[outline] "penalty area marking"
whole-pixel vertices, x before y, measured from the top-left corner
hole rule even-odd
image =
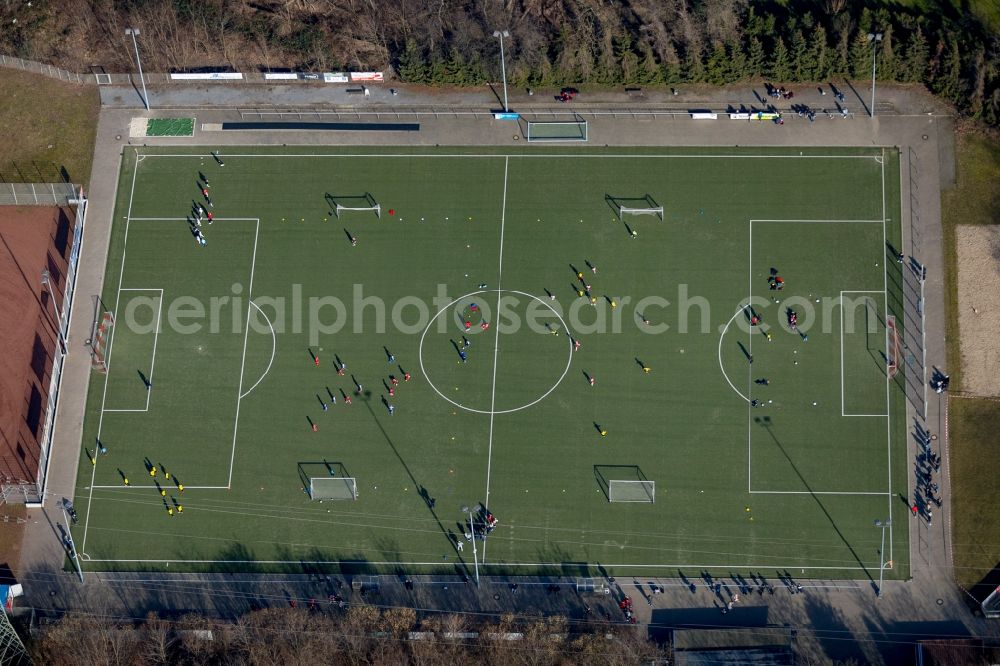
[[[505,414],[520,411],[531,407],[547,397],[558,387],[567,375],[572,363],[572,344],[567,345],[569,352],[566,366],[562,374],[548,390],[533,401],[511,409],[499,410],[492,409],[486,410],[469,407],[451,399],[436,387],[425,368],[422,352],[424,341],[428,332],[438,318],[457,303],[463,300],[480,294],[498,292],[504,292],[522,295],[537,301],[549,309],[559,320],[568,336],[570,330],[562,316],[542,299],[532,294],[516,290],[505,290],[496,289],[474,291],[457,298],[437,312],[430,320],[420,339],[418,357],[421,370],[429,385],[441,398],[455,406],[466,411],[482,414]],[[501,335],[497,326],[497,336]]]

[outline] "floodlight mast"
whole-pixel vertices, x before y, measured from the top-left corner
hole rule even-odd
[[[127,28],[125,34],[132,37],[134,47],[136,56],[143,93],[142,97],[144,106],[148,112],[150,109],[142,67],[137,44],[136,36],[140,34],[140,30],[133,28]]]
[[[867,40],[872,43],[873,47],[872,83],[871,105],[870,112],[870,117],[875,118],[875,97],[876,75],[876,56],[878,48],[878,44],[883,40],[883,33],[879,32],[867,33]]]
[[[474,560],[474,571],[476,586],[479,587],[480,583],[478,564],[478,558],[475,529],[473,522],[473,513],[468,506],[463,506],[462,511],[468,515],[470,533],[472,537]]]
[[[503,39],[506,37],[510,37],[509,31],[505,30],[501,31],[498,30],[493,32],[493,36],[500,39],[501,60],[502,72],[502,79],[504,95],[504,111],[505,113],[509,111],[507,87],[505,69],[505,59]]]

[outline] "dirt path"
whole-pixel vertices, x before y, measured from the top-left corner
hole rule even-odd
[[[957,270],[957,287],[963,391],[981,396],[1000,396],[1000,375],[995,371],[1000,365],[1000,341],[996,334],[1000,327],[1000,226],[961,225],[956,228]]]

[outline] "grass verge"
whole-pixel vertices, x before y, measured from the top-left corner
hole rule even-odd
[[[1000,423],[1000,402],[984,399],[964,398],[950,400],[950,453],[953,512],[953,546],[955,574],[959,583],[968,587],[981,580],[997,563],[995,544],[1000,542],[1000,520],[994,512],[988,513],[983,507],[994,506],[1000,492],[995,482],[996,470],[995,460],[998,447],[995,436]],[[961,378],[957,300],[956,225],[961,224],[993,224],[1000,216],[1000,196],[994,187],[1000,178],[1000,143],[997,139],[960,129],[957,144],[957,187],[942,195],[942,218],[945,246],[947,293],[953,295],[948,302],[947,332],[949,365],[955,385],[961,389]]]
[[[85,186],[89,184],[100,101],[96,87],[69,83],[21,71],[0,69],[0,113],[4,121],[0,126],[0,181],[27,182],[49,182],[62,180],[60,169],[64,169],[71,181]]]
[[[968,589],[977,583],[998,564],[997,544],[1000,539],[1000,523],[994,509],[1000,501],[1000,487],[996,483],[996,467],[985,461],[995,460],[997,449],[995,433],[1000,431],[1000,402],[992,399],[963,398],[950,400],[951,475],[952,479],[953,548],[956,576],[959,583]]]

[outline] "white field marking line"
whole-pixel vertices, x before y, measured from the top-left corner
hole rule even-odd
[[[862,223],[869,224],[879,224],[884,222],[881,220],[868,220],[862,219],[848,220],[844,219],[840,220],[830,219],[759,219],[755,218],[751,220],[751,224],[755,222],[760,223],[805,223],[828,224]]]
[[[257,305],[251,301],[250,304],[264,317],[267,322],[271,332],[272,338],[272,354],[267,367],[256,383],[240,396],[240,400],[245,397],[256,388],[269,372],[276,354],[276,336],[275,331],[271,322],[264,312]]]
[[[841,410],[843,418],[845,411],[845,382],[844,377],[845,375],[844,368],[844,312],[843,291],[841,291],[839,296],[840,304],[840,322],[839,326],[840,340],[840,366]]]
[[[752,230],[754,222],[775,223],[859,223],[869,224],[881,222],[878,220],[816,220],[794,219],[755,219],[749,219],[749,233],[750,295],[752,299]],[[748,398],[748,492],[755,494],[773,493],[777,494],[777,491],[752,491],[751,478],[752,422],[750,402]],[[843,293],[882,293],[886,300],[886,306],[888,310],[887,291],[887,276],[884,274],[884,285],[886,289],[882,292],[871,290],[848,290],[840,292],[841,306],[841,332],[843,329]],[[841,334],[841,377],[842,417],[844,404],[843,363],[843,334]],[[883,228],[883,238],[885,242],[885,224],[884,169],[884,163],[882,167],[883,191],[883,217],[881,221]],[[888,376],[887,378],[887,413],[878,415],[849,415],[852,416],[865,416],[888,417]],[[720,337],[719,355],[721,367],[721,350],[722,342]],[[739,393],[726,376],[726,378],[732,388]],[[752,354],[752,332],[751,335],[751,347],[748,351]],[[735,318],[736,314],[730,321],[730,324]],[[891,482],[889,495],[891,495]]]
[[[750,494],[766,494],[789,495],[846,495],[869,496],[882,496],[891,495],[891,493],[876,491],[783,491],[761,490],[751,490]]]
[[[149,386],[146,390],[146,402],[144,408],[137,408],[103,409],[104,412],[121,413],[141,413],[148,412],[152,385],[153,370],[155,367],[155,358],[158,340],[158,335],[161,327],[162,315],[162,306],[164,298],[164,290],[161,288],[121,288],[120,292],[135,291],[159,292],[159,299],[156,322],[156,327],[154,333],[154,346],[151,358],[151,363],[148,376]],[[108,373],[110,375],[110,364]]]
[[[146,411],[148,411],[152,387],[153,377],[155,366],[156,353],[158,342],[158,337],[162,324],[161,319],[162,311],[162,307],[164,299],[164,289],[159,289],[160,295],[157,316],[156,328],[154,334],[154,346],[149,373],[147,380],[148,384],[147,388]]]
[[[318,153],[294,154],[290,153],[226,154],[222,157],[233,158],[328,158],[334,157],[387,158],[422,157],[427,158],[494,158],[498,157],[569,158],[583,158],[660,159],[664,158],[701,159],[709,158],[720,159],[860,159],[868,160],[878,159],[878,155],[803,155],[749,154],[604,154],[596,153],[574,154],[551,154],[539,153],[507,154],[498,152],[491,154],[470,154],[409,153],[401,154],[383,153],[375,154],[353,153]],[[140,157],[199,158],[203,157],[201,153],[180,154],[148,153]]]
[[[846,413],[845,398],[844,344],[845,333],[844,326],[844,294],[851,293],[857,293],[864,294],[868,293],[884,295],[883,291],[879,290],[841,290],[839,294],[840,308],[840,344],[841,368],[840,377],[842,405],[841,417],[888,417],[889,407],[888,401],[886,404],[886,413],[882,414],[864,414]],[[886,302],[886,311],[888,311],[888,305]]]
[[[172,217],[132,217],[130,221],[187,221],[188,218]],[[214,222],[229,221],[259,221],[259,218],[244,217],[226,217],[224,218],[214,218]]]
[[[745,306],[740,306],[723,328],[720,337],[718,348],[718,358],[721,372],[724,378],[732,389],[735,392],[743,399],[749,403],[750,399],[739,390],[735,386],[728,376],[723,365],[722,354],[723,341],[730,325],[744,310]]]
[[[249,323],[250,309],[252,302],[252,292],[255,269],[256,254],[258,245],[260,219],[256,218],[254,245],[247,295],[248,302],[245,323],[245,332],[237,397],[236,413],[234,420],[234,427],[230,466],[227,488],[231,489],[236,447],[240,409],[242,398],[242,391],[245,367],[246,352],[250,327]]]
[[[126,226],[124,234],[119,281],[116,293],[116,302],[113,316],[116,323],[125,269],[125,261],[130,220],[137,174],[140,158],[138,149],[135,149],[136,157],[136,163],[134,167],[129,199],[129,203],[125,218]],[[117,325],[112,327],[108,345],[108,352],[105,357],[105,378],[98,427],[96,437],[99,442],[101,436],[111,364],[111,356]],[[91,490],[88,497],[87,514],[84,526],[83,537],[78,552],[85,553],[93,495],[93,484],[96,477],[97,460],[100,456],[95,442],[95,463],[92,467]],[[112,226],[114,220],[112,211]]]
[[[892,479],[891,444],[892,439],[891,428],[891,411],[890,378],[887,368],[886,377],[886,417],[887,439],[887,460],[888,494],[890,498],[888,502],[889,542],[889,561],[893,560],[892,508],[895,503],[891,497],[893,493]],[[884,251],[887,241],[886,217],[885,178],[885,148],[882,148],[881,163],[881,171],[883,234],[883,296],[887,317],[889,312],[889,308],[887,284],[887,266],[884,260]],[[888,360],[888,335],[886,341],[886,357]],[[879,557],[884,559],[884,551]],[[927,385],[924,381],[925,390]]]
[[[488,447],[487,474],[484,506],[489,507],[489,498],[495,411],[496,383],[498,364],[498,354],[501,334],[498,326],[495,333],[496,339],[494,350],[494,364],[492,378],[492,383]],[[503,246],[505,226],[505,215],[508,181],[508,175],[509,157],[504,157],[504,178],[501,211],[501,222],[498,265],[497,292],[497,306],[495,311],[499,316],[502,294],[502,272]],[[486,563],[486,540],[484,540],[482,562]]]
[[[126,491],[136,489],[148,490],[149,489],[156,489],[156,485],[140,485],[130,484],[128,487],[118,483],[118,485],[97,485],[90,487],[93,489],[103,489],[124,490]],[[185,490],[209,489],[216,490],[227,489],[227,486],[191,486],[185,485]]]
[[[132,291],[141,289],[124,289],[120,287],[121,279],[124,275],[125,255],[130,221],[186,221],[186,218],[133,218],[127,214],[126,219],[126,230],[123,246],[122,269],[115,309],[115,318],[117,322],[117,312],[121,291]],[[114,488],[121,489],[125,486],[94,486],[94,480],[96,476],[96,465],[93,465],[92,475],[89,494],[87,515],[84,526],[84,533],[79,552],[82,557],[90,558],[84,554],[89,525],[90,512],[95,488],[107,489]],[[104,393],[99,421],[97,438],[100,439],[101,428],[103,423],[103,414],[107,412],[126,411],[144,411],[142,410],[108,410],[103,408],[106,398],[108,378],[110,374],[110,356],[114,338],[114,327],[113,327],[106,359],[109,371],[106,375]],[[216,221],[255,221],[257,225],[257,231],[255,231],[254,262],[257,248],[257,233],[259,229],[259,218],[217,218]],[[238,424],[239,404],[239,399],[237,405],[236,417],[234,421],[233,452],[230,469],[230,485],[232,474],[232,461],[235,454],[236,428]],[[184,486],[193,489],[230,489],[231,486]],[[131,210],[131,204],[134,193],[136,171],[133,175],[132,191],[130,197],[129,214]],[[250,286],[252,290],[253,268],[252,264]],[[244,350],[244,363],[246,343],[245,339]],[[242,368],[241,370],[241,383],[242,381]]]
[[[752,307],[753,299],[753,274],[752,265],[753,261],[752,248],[753,219],[748,222],[748,294],[746,307]],[[752,418],[753,404],[748,397],[747,404],[748,463],[748,493],[752,492]],[[752,375],[753,371],[752,364],[752,350],[753,326],[749,326],[748,339],[748,373],[747,396],[752,395]]]
[[[742,564],[736,565],[726,564],[722,565],[689,563],[665,563],[663,564],[605,564],[606,568],[612,567],[622,569],[636,568],[651,569],[665,568],[698,569],[760,570],[767,569],[795,569],[815,571],[866,571],[866,567],[828,566],[801,566],[797,564]],[[360,560],[221,560],[201,559],[106,559],[86,558],[91,562],[116,563],[176,563],[199,564],[219,564],[223,563],[238,564],[347,564],[362,562]],[[440,566],[440,560],[424,562],[376,561],[363,560],[368,564],[380,566]],[[506,562],[496,566],[501,568],[512,567],[552,567],[552,562]]]
[[[457,303],[480,294],[490,293],[497,290],[478,290],[459,297],[443,307],[430,318],[420,338],[418,349],[418,363],[424,378],[437,395],[447,402],[466,411],[479,414],[506,414],[528,409],[548,397],[561,383],[567,375],[572,363],[572,346],[568,345],[568,352],[567,363],[562,374],[548,390],[531,402],[513,408],[502,410],[495,410],[475,409],[451,399],[436,386],[427,371],[424,362],[422,352],[426,336],[436,320]],[[544,300],[530,293],[517,290],[499,290],[507,293],[520,295],[534,300],[550,310],[562,325],[563,330],[567,331],[567,343],[568,341],[570,328],[560,313]]]

